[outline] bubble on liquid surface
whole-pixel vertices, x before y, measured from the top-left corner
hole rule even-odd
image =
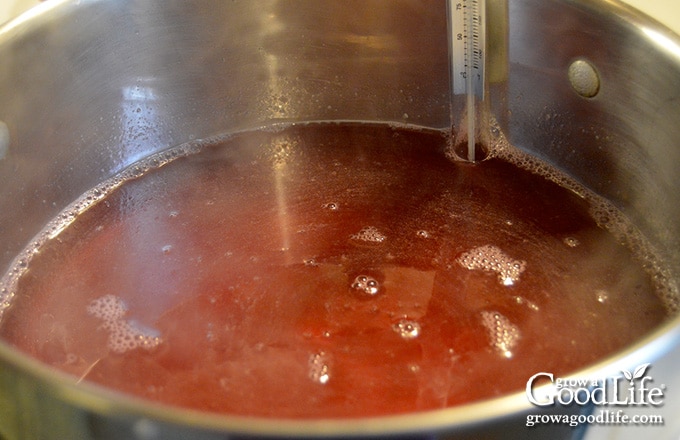
[[[330,203],[325,203],[323,206],[323,208],[331,211],[337,211],[339,208],[339,204],[335,202],[328,202]]]
[[[378,281],[374,278],[370,276],[366,275],[358,275],[354,280],[351,285],[352,289],[366,294],[372,296],[378,294],[380,290],[380,285]]]
[[[324,351],[320,351],[309,356],[309,377],[315,382],[324,385],[330,380],[330,357]]]
[[[514,260],[498,248],[491,245],[485,245],[471,250],[462,254],[457,261],[463,267],[469,270],[481,270],[495,272],[498,276],[499,282],[506,286],[510,286],[519,281],[520,276],[526,267],[526,261]]]
[[[409,340],[417,338],[421,333],[421,328],[420,324],[416,321],[409,319],[404,318],[398,322],[393,326],[393,330],[398,334],[404,339]]]
[[[379,231],[376,227],[372,226],[367,226],[355,234],[350,235],[351,239],[365,242],[374,243],[380,243],[385,242],[386,236]]]
[[[428,231],[424,230],[418,230],[416,233],[416,235],[420,238],[422,238],[426,239],[430,237],[430,233]]]
[[[574,248],[580,245],[580,244],[579,240],[573,237],[567,237],[562,241],[569,247]]]
[[[77,363],[80,359],[79,356],[73,353],[69,353],[66,355],[66,359],[65,364],[70,365]]]
[[[609,297],[608,292],[604,290],[598,290],[596,293],[596,298],[599,303],[606,303]]]
[[[304,266],[313,267],[318,267],[319,265],[315,258],[306,258],[308,259],[304,259],[303,262]]]
[[[503,356],[510,359],[513,355],[512,351],[520,338],[520,332],[518,328],[510,322],[508,318],[496,311],[482,311],[482,323],[487,331],[492,347]]]
[[[515,296],[514,298],[516,303],[519,305],[524,305],[530,309],[530,310],[537,311],[539,310],[539,306],[531,301],[521,296]]]
[[[109,349],[115,353],[121,354],[137,348],[151,349],[156,347],[162,343],[162,340],[156,331],[144,328],[134,323],[124,319],[128,309],[123,300],[114,295],[106,295],[91,302],[87,307],[87,312],[91,315],[104,321],[102,327],[109,332],[108,343]]]

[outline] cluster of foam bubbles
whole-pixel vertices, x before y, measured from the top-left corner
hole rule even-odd
[[[411,319],[404,318],[394,324],[393,329],[399,336],[406,340],[411,340],[417,338],[421,333],[421,328],[420,324],[416,321]]]
[[[15,294],[14,290],[7,287],[2,287],[0,290],[0,321],[5,310],[9,308],[13,301]]]
[[[104,321],[103,328],[109,332],[108,343],[108,347],[112,352],[121,354],[138,348],[151,349],[156,347],[162,343],[162,339],[154,332],[141,329],[130,322],[124,319],[127,312],[127,308],[123,300],[114,295],[106,295],[92,301],[87,307],[87,312],[95,317]]]
[[[309,360],[309,376],[312,381],[324,385],[328,383],[330,379],[330,361],[329,356],[324,350],[310,355]]]
[[[351,285],[352,289],[363,293],[368,295],[373,296],[379,293],[380,289],[380,285],[378,281],[373,277],[366,275],[358,275],[354,280]]]
[[[504,357],[509,358],[513,356],[512,351],[517,344],[521,336],[518,327],[511,323],[508,318],[496,311],[482,311],[481,316],[483,324],[487,331],[492,347]]]
[[[457,260],[460,265],[465,268],[471,270],[481,270],[495,272],[498,276],[499,281],[504,285],[508,286],[512,285],[519,280],[521,273],[525,270],[526,262],[519,260],[514,260],[496,247],[491,245],[485,245],[471,250],[462,254]]]
[[[374,226],[368,226],[363,228],[358,232],[350,236],[351,239],[364,242],[373,243],[381,243],[386,240],[386,236],[382,233]]]

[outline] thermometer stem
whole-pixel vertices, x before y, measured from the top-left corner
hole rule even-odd
[[[468,161],[475,162],[476,126],[475,95],[473,81],[473,75],[474,57],[470,57],[470,48],[475,46],[474,42],[474,25],[475,15],[471,10],[466,14],[467,52],[466,57],[468,61],[466,64],[466,82],[468,134],[467,145],[468,143],[467,156]],[[482,97],[484,92],[483,85],[481,91]]]
[[[483,103],[485,95],[485,8],[486,0],[447,0],[447,5],[449,28],[451,86],[452,118],[452,132],[456,132],[454,150],[463,140],[464,135],[467,139],[466,157],[468,161],[475,162],[477,138],[484,124],[481,120],[485,117]]]

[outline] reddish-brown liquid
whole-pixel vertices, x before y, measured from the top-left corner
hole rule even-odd
[[[324,125],[295,126],[282,131],[244,133],[130,180],[82,214],[54,239],[48,240],[16,283],[16,298],[0,324],[0,336],[35,357],[84,380],[168,404],[215,412],[274,417],[308,418],[382,415],[439,408],[522,390],[528,378],[539,370],[562,374],[595,361],[636,340],[663,320],[667,313],[641,263],[590,217],[588,201],[556,184],[495,158],[476,164],[452,162],[445,157],[446,136],[438,132],[414,131],[374,125]]]

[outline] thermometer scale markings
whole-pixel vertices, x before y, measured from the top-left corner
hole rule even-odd
[[[485,36],[485,0],[449,0],[449,18],[451,25],[451,42],[453,70],[453,95],[474,95],[480,100],[484,100]]]

